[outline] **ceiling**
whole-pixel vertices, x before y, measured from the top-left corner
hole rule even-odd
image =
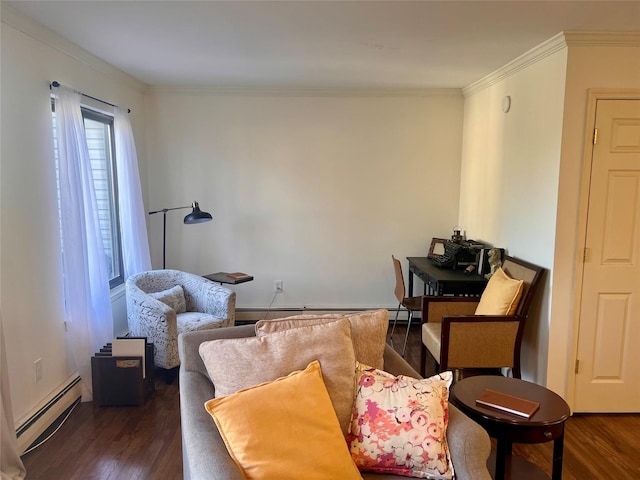
[[[640,1],[366,1],[152,1],[2,1],[90,52],[149,85],[192,87],[304,87],[367,88],[463,88],[562,31],[640,31]]]

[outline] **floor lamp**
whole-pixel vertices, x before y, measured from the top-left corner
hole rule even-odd
[[[184,224],[194,224],[207,222],[212,220],[212,216],[210,213],[201,211],[197,201],[195,201],[189,206],[166,208],[161,210],[148,212],[149,215],[160,213],[163,213],[163,269],[166,269],[166,214],[168,211],[192,208],[192,212],[184,217]]]

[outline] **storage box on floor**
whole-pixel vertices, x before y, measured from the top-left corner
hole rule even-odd
[[[121,342],[116,345],[115,354],[113,344],[108,344],[93,356],[91,360],[92,371],[93,401],[99,406],[142,406],[149,399],[155,388],[154,345],[146,342],[146,338],[128,338],[118,338],[114,342],[127,341],[124,345],[124,355],[119,353],[123,351]],[[136,351],[141,354],[127,354]]]

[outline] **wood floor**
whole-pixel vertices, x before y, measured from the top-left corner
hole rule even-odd
[[[91,403],[80,403],[56,434],[42,446],[23,456],[28,480],[123,480],[146,479],[178,480],[182,478],[182,468],[178,382],[167,386],[159,374],[154,397],[143,407],[96,407]],[[634,480],[640,477],[640,415],[582,414],[573,416],[567,421],[564,449],[563,480]],[[514,444],[514,454],[527,458],[547,472],[551,472],[552,443],[531,445]],[[412,328],[405,358],[417,369],[419,364],[420,348],[419,329]],[[396,349],[400,349],[406,330],[400,326],[394,336]]]

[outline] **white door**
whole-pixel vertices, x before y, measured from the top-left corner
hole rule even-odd
[[[606,100],[597,100],[596,114],[597,139],[593,148],[582,289],[579,323],[575,399],[574,410],[580,412],[640,412],[640,100]]]

